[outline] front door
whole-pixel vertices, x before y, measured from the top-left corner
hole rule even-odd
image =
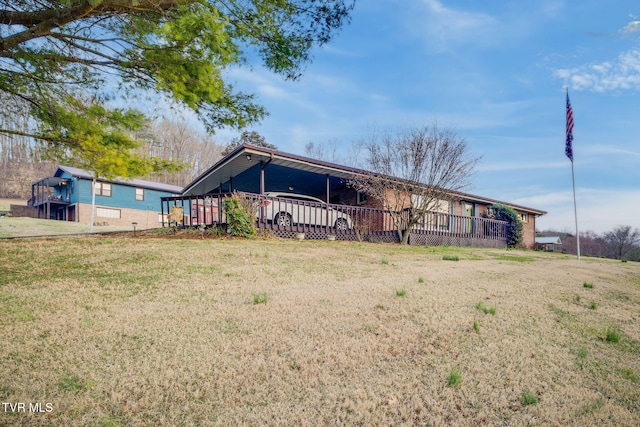
[[[467,218],[468,217],[465,221],[464,231],[467,233],[473,233],[473,223],[472,218],[474,215],[474,210],[475,212],[474,205],[471,203],[464,203],[464,214]]]

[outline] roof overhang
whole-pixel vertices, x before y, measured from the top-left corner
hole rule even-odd
[[[182,194],[186,196],[206,194],[232,178],[246,171],[258,163],[278,165],[297,170],[329,175],[338,178],[349,179],[359,174],[371,174],[364,170],[336,164],[246,144],[239,146],[190,183],[182,190]],[[519,211],[539,216],[546,214],[546,211],[526,207],[500,201],[459,192],[452,192],[452,197],[473,202],[488,204],[503,204]]]
[[[183,195],[196,195],[205,194],[235,176],[239,175],[257,164],[272,164],[292,169],[347,179],[352,177],[358,170],[300,156],[293,155],[244,144],[240,146],[226,156],[185,187],[182,191]]]
[[[33,184],[33,185],[42,186],[54,187],[59,185],[62,184],[66,185],[70,180],[69,178],[51,177],[48,177],[40,180]]]

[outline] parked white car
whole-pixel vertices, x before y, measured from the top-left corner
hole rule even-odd
[[[275,199],[263,200],[261,204],[263,210],[262,214],[266,220],[271,221],[280,226],[289,226],[299,224],[318,226],[326,226],[328,221],[329,227],[334,227],[339,230],[347,230],[353,228],[353,222],[349,215],[332,208],[326,206],[326,202],[314,197],[300,194],[276,192],[270,192],[265,195]]]

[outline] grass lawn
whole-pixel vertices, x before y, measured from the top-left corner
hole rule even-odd
[[[89,233],[90,225],[76,222],[51,220],[21,217],[0,217],[0,238],[22,237],[35,236],[47,236],[77,234],[82,234]],[[94,226],[94,233],[120,231],[132,231],[132,226]]]
[[[399,245],[313,241],[159,238],[141,233],[136,236],[92,236],[0,241],[0,399],[10,404],[27,403],[25,412],[0,408],[0,425],[102,426],[361,425],[447,426],[452,425],[587,425],[640,426],[640,264],[585,258],[581,261],[565,255],[491,249],[403,247]],[[41,412],[29,412],[29,404],[40,403]]]

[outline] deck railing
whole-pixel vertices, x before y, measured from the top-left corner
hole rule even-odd
[[[51,195],[39,196],[41,197],[34,196],[27,200],[27,206],[37,207],[48,202],[61,203],[70,203],[70,198],[59,195],[49,194]]]
[[[320,203],[284,197],[274,197],[249,193],[245,193],[245,201],[256,216],[256,225],[261,229],[271,230],[277,235],[284,237],[293,237],[298,233],[305,233],[305,239],[323,239],[332,234],[339,240],[369,240],[395,242],[399,241],[398,227],[404,227],[409,216],[408,210],[395,214],[391,211],[365,207]],[[425,244],[472,244],[476,240],[487,240],[494,241],[493,245],[499,246],[506,242],[507,222],[485,218],[464,216],[438,212],[433,212],[425,215],[422,219],[412,230],[410,239]],[[226,219],[223,209],[224,200],[230,193],[207,195],[162,197],[162,226],[173,225],[186,227],[220,225],[226,224]]]

